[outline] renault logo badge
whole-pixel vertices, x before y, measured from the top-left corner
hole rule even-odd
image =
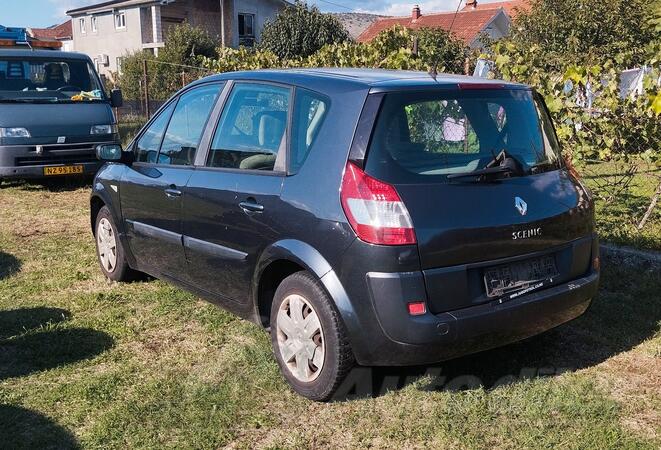
[[[516,198],[515,196],[515,206],[516,208],[523,217],[527,214],[527,203],[521,198],[517,196]]]

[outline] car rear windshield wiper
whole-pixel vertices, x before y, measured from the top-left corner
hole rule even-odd
[[[512,173],[513,171],[510,167],[502,166],[498,166],[496,167],[487,167],[473,171],[456,173],[447,175],[447,179],[454,179],[470,177],[476,177],[495,174],[508,173]]]
[[[503,150],[496,156],[482,169],[466,172],[455,173],[447,175],[447,179],[455,179],[471,177],[478,177],[478,179],[484,179],[489,175],[508,173],[518,175],[524,175],[526,172],[521,163],[516,159]]]

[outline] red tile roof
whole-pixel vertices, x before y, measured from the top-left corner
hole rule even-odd
[[[500,11],[499,9],[486,9],[484,10],[461,11],[456,14],[456,19],[454,12],[422,15],[416,20],[413,20],[412,16],[384,18],[378,20],[368,27],[357,39],[360,42],[367,42],[373,39],[380,33],[397,25],[411,29],[430,28],[442,28],[449,31],[452,25],[452,33],[469,44],[483,31],[485,27]]]
[[[461,11],[477,11],[494,9],[503,8],[508,16],[512,18],[516,17],[519,11],[526,11],[530,8],[529,0],[513,0],[487,3],[478,1],[476,8],[469,4],[463,7]]]
[[[58,25],[48,28],[31,28],[29,31],[31,36],[37,39],[44,40],[67,40],[72,39],[73,35],[72,30],[72,21],[70,20]]]

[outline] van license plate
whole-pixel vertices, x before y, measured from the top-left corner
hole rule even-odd
[[[81,174],[85,171],[82,165],[75,165],[71,166],[66,166],[44,167],[44,176],[53,176],[75,174]]]
[[[492,267],[485,270],[484,281],[488,297],[500,297],[504,295],[524,291],[532,291],[552,282],[553,278],[558,276],[554,258],[551,256],[544,257],[531,259],[509,264]]]

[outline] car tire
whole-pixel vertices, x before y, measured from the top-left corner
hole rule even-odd
[[[133,281],[136,277],[137,273],[129,267],[121,241],[117,232],[117,228],[110,211],[107,206],[103,206],[97,215],[95,225],[95,237],[97,256],[101,270],[108,279],[119,282]]]
[[[276,359],[285,378],[295,392],[309,399],[317,401],[326,401],[330,399],[355,364],[346,329],[332,301],[319,281],[308,272],[302,271],[293,274],[284,279],[276,290],[271,311],[271,342]]]

